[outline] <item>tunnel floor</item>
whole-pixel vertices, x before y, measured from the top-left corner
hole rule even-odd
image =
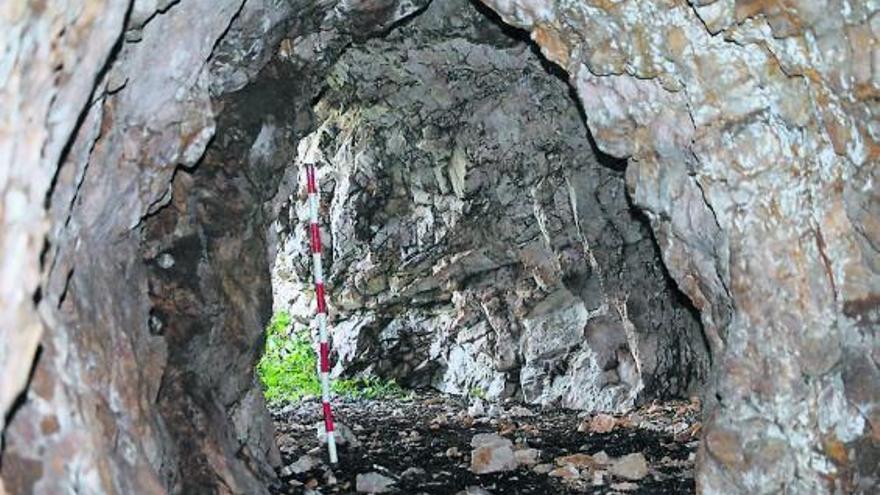
[[[627,415],[594,415],[581,412],[512,404],[490,405],[483,402],[421,391],[404,398],[376,400],[340,400],[336,402],[337,428],[349,443],[339,448],[340,463],[331,468],[326,461],[326,448],[319,443],[320,404],[313,400],[273,410],[277,439],[284,461],[278,472],[282,484],[272,488],[275,494],[399,493],[404,494],[512,494],[635,493],[668,494],[695,493],[693,466],[700,428],[698,401],[673,401],[648,404]],[[485,446],[476,454],[477,464],[472,466],[472,441],[477,434],[493,434],[499,437],[479,437]],[[479,474],[473,472],[500,467],[503,471]]]

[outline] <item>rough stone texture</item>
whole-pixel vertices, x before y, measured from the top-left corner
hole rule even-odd
[[[279,18],[297,6],[284,2],[204,1],[135,1],[123,28],[127,3],[81,2],[53,5],[7,1],[0,9],[0,75],[3,113],[0,180],[3,260],[1,309],[6,317],[0,335],[0,421],[6,420],[0,474],[11,493],[151,493],[180,492],[263,493],[274,476],[269,465],[277,455],[268,430],[269,421],[253,376],[262,329],[269,314],[268,251],[261,217],[238,223],[234,215],[262,209],[249,195],[257,184],[244,184],[251,162],[208,160],[199,170],[205,187],[193,188],[187,169],[200,159],[215,130],[214,105],[209,97],[241,86],[241,76],[221,63],[230,60],[246,75],[255,74],[266,61],[255,54],[278,48],[272,39],[281,29],[312,29],[334,37],[341,48],[352,36],[345,20],[354,15],[382,30],[385,24],[418,8],[416,3],[370,3],[323,4],[285,25]],[[7,415],[29,375],[30,386]],[[46,327],[41,339],[36,303]],[[38,341],[41,351],[34,367],[32,361]],[[241,264],[237,256],[247,254],[248,264]],[[224,32],[236,39],[223,44]],[[236,143],[246,151],[251,142]]]
[[[631,453],[613,461],[608,470],[615,476],[631,480],[639,480],[648,475],[648,467],[647,462],[643,454],[639,453]]]
[[[633,201],[646,212],[670,274],[700,311],[718,377],[698,468],[700,489],[706,493],[790,492],[795,493],[871,492],[877,485],[880,379],[877,331],[880,322],[877,88],[880,81],[877,5],[868,1],[637,0],[633,1],[488,0],[506,21],[526,29],[547,55],[570,74],[600,149],[629,159],[626,181]],[[242,376],[230,376],[230,389],[160,390],[163,375],[179,381],[194,369],[150,321],[149,278],[165,273],[142,260],[143,219],[169,204],[176,189],[184,206],[198,193],[181,182],[214,131],[210,98],[254,79],[280,35],[279,55],[322,69],[337,56],[316,59],[308,54],[337,54],[352,38],[387,28],[420,5],[387,1],[301,3],[211,0],[109,2],[80,0],[67,2],[2,2],[0,21],[0,261],[0,421],[6,421],[0,475],[11,493],[157,493],[180,489],[178,469],[195,459],[197,480],[213,480],[216,492],[259,491],[260,435],[245,425],[260,425],[259,400]],[[231,320],[255,321],[259,303],[246,312],[231,308],[205,317],[218,325],[205,358],[214,363],[225,348],[234,369],[241,369],[259,333],[249,327],[230,340]],[[219,282],[231,267],[211,266],[191,293],[218,304],[267,291]],[[211,403],[211,429],[191,438],[186,425],[205,412],[197,411],[178,423],[157,400],[173,400],[180,393],[180,406]],[[271,262],[273,239],[254,221],[248,243],[232,242],[231,252],[263,244],[270,253],[241,267],[250,281],[257,264]],[[227,400],[237,392],[248,413],[231,418]],[[117,53],[112,50],[128,12],[129,28]],[[199,239],[202,253],[220,253],[221,247]],[[228,455],[230,445],[249,446],[243,457]],[[161,267],[171,261],[158,254],[148,262]],[[217,42],[227,29],[239,41]],[[253,143],[263,124],[241,139]],[[240,195],[248,188],[235,183],[228,190]],[[211,230],[174,219],[195,232]],[[42,348],[35,368],[31,366],[38,341]],[[202,212],[183,210],[181,214],[197,220]],[[230,211],[246,203],[231,197]],[[283,21],[282,8],[298,18]],[[157,242],[177,243],[173,233]],[[183,267],[206,266],[191,259]]]
[[[240,6],[241,2],[183,2],[161,13],[134,9],[126,38],[136,26],[138,35],[120,46],[114,62],[98,81],[90,80],[95,89],[59,171],[47,205],[52,224],[43,256],[45,275],[41,288],[45,307],[44,316],[52,325],[45,334],[29,391],[6,431],[1,474],[12,493],[61,493],[75,491],[97,493],[161,493],[176,486],[179,451],[172,440],[173,418],[163,414],[156,402],[169,354],[166,339],[150,330],[146,270],[138,251],[142,218],[156,211],[170,198],[168,184],[178,167],[195,164],[214,130],[205,64],[215,44]],[[248,471],[243,462],[232,457],[222,459],[228,472]],[[244,483],[225,473],[232,490]],[[198,451],[200,438],[191,438],[190,449]],[[31,478],[14,477],[14,473],[32,471]],[[108,14],[95,11],[95,19]]]
[[[384,493],[392,491],[394,480],[379,473],[371,472],[370,473],[358,474],[356,478],[356,491],[359,493]]]
[[[410,385],[430,385],[459,395],[479,388],[490,399],[518,396],[529,402],[614,411],[631,407],[637,397],[685,393],[705,375],[708,360],[698,323],[667,280],[649,230],[628,205],[621,162],[598,163],[582,120],[564,82],[547,71],[527,44],[513,39],[465,2],[438,2],[409,24],[382,38],[349,48],[330,70],[322,98],[314,107],[321,126],[300,143],[294,176],[304,162],[317,162],[325,225],[325,272],[330,288],[337,373],[372,373]],[[307,324],[313,311],[306,203],[294,198],[293,220],[275,267],[276,303]]]
[[[517,468],[519,464],[514,450],[512,441],[496,434],[476,434],[471,442],[472,450],[470,456],[471,460],[470,469],[474,474],[484,474],[505,471],[509,471]]]
[[[707,493],[824,493],[870,489],[878,483],[876,442],[880,425],[877,319],[880,299],[880,232],[876,221],[880,207],[876,184],[878,149],[877,99],[880,77],[877,42],[880,19],[874,2],[828,1],[699,1],[579,2],[535,0],[487,0],[509,23],[528,30],[547,56],[570,74],[601,150],[630,160],[626,178],[632,198],[648,215],[671,275],[700,311],[717,364],[717,404],[709,404],[710,416],[698,474],[700,490]]]
[[[7,413],[27,381],[44,323],[38,315],[35,298],[40,282],[40,256],[48,225],[44,203],[64,149],[82,108],[91,96],[94,79],[100,72],[122,27],[125,6],[107,6],[108,1],[81,1],[39,6],[24,2],[4,2],[0,9],[0,135],[0,253],[0,314],[4,315],[0,328],[0,433],[4,429]]]

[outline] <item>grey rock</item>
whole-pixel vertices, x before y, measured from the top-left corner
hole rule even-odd
[[[707,382],[707,422],[697,475],[704,493],[792,492],[829,494],[876,479],[877,347],[880,241],[877,153],[878,17],[872,2],[847,2],[844,8],[816,8],[816,1],[792,0],[781,10],[766,2],[583,2],[486,0],[504,21],[528,31],[546,57],[568,73],[599,149],[630,162],[597,168],[580,119],[564,95],[568,86],[547,76],[526,49],[454,2],[435,2],[425,16],[340,55],[343,48],[425,7],[423,2],[379,2],[377,9],[361,9],[363,2],[159,1],[114,2],[73,0],[60,9],[50,2],[5,2],[0,13],[0,108],[6,109],[0,137],[0,315],[0,420],[4,444],[0,475],[9,493],[132,493],[197,492],[216,485],[263,494],[279,458],[252,365],[271,306],[268,273],[280,245],[300,260],[301,243],[282,239],[303,215],[275,225],[284,201],[297,187],[294,143],[332,119],[309,105],[331,70],[322,108],[363,108],[359,125],[326,126],[330,183],[322,182],[329,207],[327,267],[341,292],[331,301],[343,330],[339,371],[392,376],[458,393],[478,385],[492,398],[521,396],[530,401],[596,409],[626,409],[637,397],[682,393],[703,382],[710,349],[715,373]],[[573,325],[584,311],[557,314],[560,334],[524,345],[525,322],[539,304],[564,288],[588,314],[583,343],[571,348]],[[249,146],[275,124],[271,152],[249,161]],[[846,445],[852,476],[828,477],[841,446]],[[698,312],[702,330],[665,279],[664,269]],[[161,270],[157,255],[173,252],[175,266]],[[628,201],[641,211],[649,228],[632,217]],[[306,267],[290,261],[297,279],[305,280]],[[259,106],[258,89],[277,93]]]
[[[472,447],[470,469],[474,474],[484,474],[514,470],[517,466],[517,460],[514,453],[513,444],[510,440],[495,434],[477,434],[472,439],[471,443]]]
[[[510,417],[517,418],[531,417],[535,416],[535,413],[529,409],[525,407],[519,405],[508,408],[505,414]]]
[[[553,465],[548,463],[541,463],[543,464],[538,464],[533,467],[532,469],[535,473],[540,474],[546,474],[553,470]]]
[[[609,471],[615,476],[635,481],[642,479],[648,474],[648,467],[647,462],[643,454],[639,453],[631,453],[615,459],[610,463]]]
[[[427,473],[424,469],[416,467],[410,467],[401,473],[401,478],[407,478],[423,476]]]
[[[356,491],[359,493],[386,493],[391,491],[395,481],[393,479],[376,472],[369,472],[371,473],[359,474],[356,477]]]
[[[462,2],[434,2],[422,16],[386,37],[348,50],[329,68],[331,84],[315,107],[317,129],[299,143],[296,163],[316,162],[324,207],[323,232],[332,240],[325,255],[325,272],[335,283],[331,303],[339,320],[334,327],[334,346],[339,350],[334,373],[376,375],[414,386],[431,385],[447,393],[468,394],[477,387],[490,401],[515,396],[532,403],[588,409],[625,410],[641,395],[682,392],[702,380],[708,363],[698,324],[662,272],[660,255],[645,224],[631,214],[623,173],[601,164],[594,154],[582,118],[568,98],[566,85],[546,72],[526,45],[513,45]],[[303,320],[313,311],[306,295],[311,281],[308,265],[281,259],[272,277],[275,293],[290,294],[287,309]],[[279,246],[285,258],[308,259],[307,211],[301,202],[293,208]],[[462,34],[462,27],[484,35]]]
[[[308,471],[312,469],[320,464],[320,460],[310,455],[303,455],[292,464],[287,466],[293,474],[300,474]]]
[[[535,466],[540,459],[541,450],[530,448],[524,449],[518,449],[514,451],[514,456],[518,464],[522,466]]]
[[[337,445],[344,446],[356,447],[360,445],[360,443],[353,431],[346,425],[339,422],[334,422],[334,439]],[[326,443],[326,431],[324,421],[313,424],[318,439],[322,444]]]

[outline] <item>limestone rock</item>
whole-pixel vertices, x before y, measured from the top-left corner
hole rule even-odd
[[[299,213],[288,199],[298,186],[295,142],[311,134],[323,137],[321,172],[329,245],[326,258],[340,340],[339,372],[409,377],[409,382],[464,394],[474,385],[491,397],[521,396],[532,402],[605,410],[626,409],[641,395],[683,393],[703,379],[712,352],[704,444],[699,457],[699,485],[704,493],[837,493],[878,477],[872,434],[878,430],[880,239],[878,180],[878,12],[873,2],[654,2],[485,1],[504,21],[526,31],[546,57],[568,74],[599,150],[629,162],[595,158],[579,114],[565,96],[569,86],[549,76],[525,46],[453,2],[434,2],[424,18],[394,24],[424,7],[424,2],[285,2],[220,0],[118,2],[76,0],[69,2],[5,2],[0,9],[0,129],[0,314],[0,418],[3,488],[14,493],[140,493],[233,491],[264,494],[278,456],[253,370],[272,296],[267,275],[278,251],[307,260]],[[306,265],[291,260],[286,271],[297,284],[308,279]],[[288,291],[296,308],[305,305],[306,291]],[[693,303],[703,330],[677,292]],[[647,227],[631,214],[631,203],[645,216]],[[533,334],[548,331],[547,345]]]
[[[577,454],[573,454],[556,458],[555,462],[560,466],[572,466],[579,469],[592,468],[596,464],[591,456],[586,454],[578,453]]]
[[[614,476],[636,481],[641,479],[648,475],[648,467],[647,462],[643,454],[639,453],[632,453],[613,460],[610,465],[609,470]]]
[[[337,321],[334,327],[335,373],[376,375],[414,386],[433,386],[447,393],[470,394],[476,388],[490,401],[521,395],[527,402],[597,410],[626,410],[640,395],[683,391],[702,380],[708,363],[698,324],[659,267],[661,259],[646,224],[630,212],[620,163],[602,163],[593,149],[582,118],[567,95],[567,86],[545,70],[525,44],[513,42],[463,2],[433,2],[425,14],[385,38],[347,49],[329,70],[329,88],[314,106],[317,129],[300,142],[295,165],[316,162],[323,211],[322,228],[329,240],[324,258],[327,277],[335,282],[330,301]],[[290,294],[286,308],[303,320],[311,313],[308,264],[282,262],[273,276],[275,294]],[[301,201],[292,206],[281,244],[282,255],[295,260],[308,259],[307,208]],[[302,196],[304,186],[300,180],[295,195]]]
[[[670,274],[699,311],[719,374],[707,398],[721,397],[721,403],[705,403],[715,419],[705,427],[734,433],[742,445],[757,444],[772,436],[788,444],[778,461],[734,464],[706,456],[698,467],[700,488],[706,493],[745,493],[786,490],[825,494],[847,489],[848,478],[829,483],[825,467],[833,459],[815,460],[815,449],[825,434],[813,422],[794,419],[817,416],[830,403],[819,398],[858,387],[856,377],[877,375],[848,372],[876,349],[876,310],[880,288],[880,231],[863,215],[880,211],[880,201],[870,178],[877,171],[876,92],[880,79],[864,48],[878,39],[876,6],[868,2],[848,3],[845,9],[822,9],[808,0],[797,0],[783,9],[764,2],[637,2],[624,9],[613,3],[571,5],[557,0],[520,1],[488,0],[505,21],[529,31],[544,53],[571,76],[599,148],[618,157],[631,157],[626,182],[634,203],[647,214]],[[834,429],[851,421],[850,413],[836,413]],[[827,386],[803,387],[805,375],[823,381]],[[854,476],[875,477],[873,469]],[[836,95],[815,100],[808,95]]]
[[[341,31],[339,46],[347,44],[351,31],[366,32],[419,8],[419,1],[367,14],[318,8],[289,25],[290,11],[258,1],[114,2],[91,0],[42,4],[7,2],[0,9],[0,107],[4,108],[0,136],[0,241],[4,254],[0,275],[0,306],[8,324],[0,327],[0,429],[4,435],[0,476],[12,493],[118,493],[211,492],[219,485],[236,492],[265,493],[280,459],[253,369],[270,305],[268,248],[269,222],[260,216],[262,196],[275,186],[261,163],[245,164],[248,148],[257,134],[239,141],[227,119],[216,137],[213,156],[202,157],[218,126],[219,94],[261,70],[280,30],[306,37],[310,30]],[[245,52],[254,52],[225,62],[249,66],[226,72],[218,70],[221,52]],[[41,434],[40,423],[55,415],[63,419],[51,434]],[[363,16],[367,30],[346,26],[349,16]],[[13,412],[9,410],[29,376],[32,384]]]
[[[390,492],[395,482],[393,479],[376,472],[356,475],[356,491],[359,493],[385,493]]]
[[[343,423],[337,421],[334,424],[334,437],[337,445],[343,446],[347,445],[355,448],[361,444],[352,430],[352,429]],[[317,437],[321,443],[326,443],[326,430],[324,422],[322,421],[314,424]]]
[[[320,462],[318,459],[309,455],[302,455],[299,459],[289,466],[292,473],[297,474],[309,471],[319,464]]]
[[[579,431],[587,431],[592,433],[603,434],[612,431],[616,425],[616,420],[613,416],[606,414],[601,414],[601,413],[592,417],[589,422],[585,422],[579,427]]]
[[[562,466],[552,470],[548,474],[548,476],[561,478],[567,480],[576,479],[580,477],[580,472],[575,466],[568,464]]]
[[[509,471],[517,468],[518,462],[513,449],[513,444],[510,440],[495,434],[476,434],[472,440],[471,445],[474,447],[471,453],[471,463],[470,468],[473,473],[478,474],[484,474],[496,472]]]
[[[525,449],[518,449],[514,451],[514,456],[518,465],[523,466],[535,466],[540,459],[541,454],[540,450],[531,448]]]

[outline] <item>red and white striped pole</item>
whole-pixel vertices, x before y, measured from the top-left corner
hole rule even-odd
[[[319,350],[320,370],[320,375],[322,387],[322,403],[327,443],[331,463],[336,463],[338,459],[334,431],[334,425],[332,412],[330,404],[330,379],[329,346],[327,326],[327,311],[325,297],[325,289],[322,270],[321,243],[318,216],[318,198],[314,165],[307,163],[306,168],[309,207],[310,213],[310,230],[311,250],[313,261],[313,274],[317,304],[316,317],[319,330],[320,342]]]

